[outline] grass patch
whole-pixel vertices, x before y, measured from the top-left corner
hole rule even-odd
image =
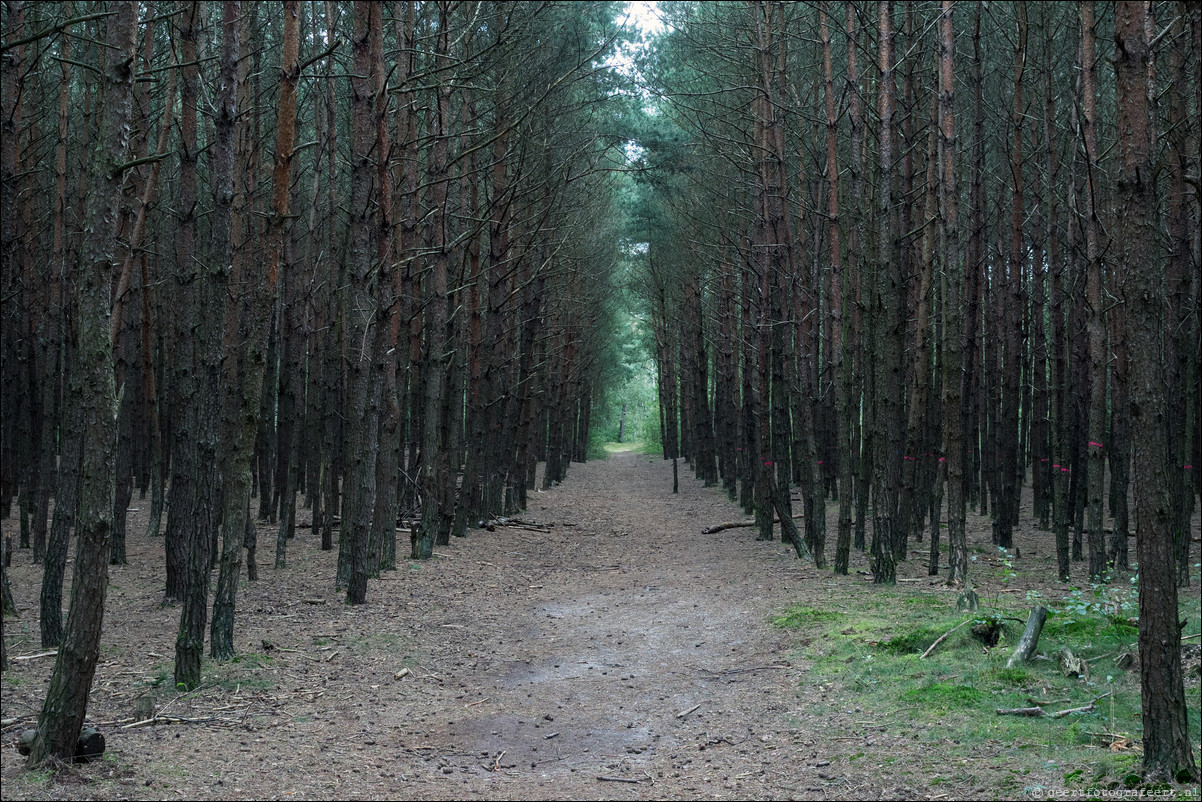
[[[885,651],[896,655],[915,654],[921,655],[946,631],[933,626],[923,626],[916,629],[890,639],[880,644],[880,648]]]
[[[235,693],[245,690],[251,689],[256,690],[269,690],[275,687],[275,683],[269,680],[261,678],[245,677],[228,677],[216,680],[216,686],[226,692]]]
[[[1138,627],[1129,619],[1119,615],[1076,617],[1068,617],[1063,614],[1057,614],[1053,620],[1057,618],[1062,636],[1083,640],[1100,639],[1112,641],[1112,645],[1120,645],[1124,643],[1134,644],[1138,635]]]
[[[908,607],[919,608],[925,607],[932,608],[946,609],[948,602],[946,598],[937,594],[925,593],[917,593],[911,596],[905,597],[897,600],[902,604]]]
[[[412,644],[412,639],[392,632],[372,632],[374,633],[362,634],[351,639],[346,643],[350,649],[367,652],[376,651],[384,651],[394,655],[407,650],[408,646]]]
[[[934,682],[905,692],[901,696],[902,701],[921,705],[925,708],[946,711],[956,708],[969,708],[977,706],[985,696],[984,692],[973,687],[939,682]]]
[[[782,616],[777,617],[772,620],[774,626],[787,629],[800,629],[818,623],[842,620],[845,616],[841,613],[802,606],[798,606],[790,609]]]
[[[202,687],[216,687],[225,692],[234,693],[245,689],[269,690],[275,687],[276,683],[273,670],[276,666],[276,660],[273,656],[256,652],[237,653],[231,660],[206,660],[204,664],[204,680]]]
[[[1025,670],[1017,668],[1007,668],[1001,667],[992,669],[993,675],[997,681],[1005,685],[1017,687],[1026,687],[1030,682],[1030,673]]]
[[[932,591],[874,586],[870,591],[849,588],[845,597],[829,599],[827,609],[799,605],[782,611],[771,623],[797,632],[795,657],[807,665],[801,695],[812,699],[817,691],[832,714],[854,712],[849,721],[860,719],[887,724],[890,735],[944,746],[950,741],[958,751],[992,750],[1014,773],[1018,790],[1031,784],[1029,775],[1053,770],[1061,778],[1084,765],[1079,784],[1088,787],[1129,789],[1140,771],[1140,753],[1122,745],[1124,737],[1137,742],[1142,736],[1139,673],[1116,665],[1116,657],[1135,650],[1138,631],[1127,610],[1086,608],[1071,601],[1004,598],[971,614],[956,611],[957,590]],[[1005,666],[1022,633],[1032,603],[1045,603],[1051,610],[1037,650],[1048,657],[1010,668]],[[1085,706],[1097,699],[1093,709],[1056,719],[999,715],[996,710],[1040,705],[1049,713]],[[1064,677],[1054,656],[1064,647],[1090,662],[1090,677]],[[997,644],[989,648],[973,635],[973,626],[984,623],[996,624]],[[1187,692],[1190,734],[1199,728],[1199,700]],[[1182,617],[1189,619],[1187,633],[1198,630],[1197,613],[1186,609],[1192,602],[1183,597]],[[919,656],[946,634],[925,660]],[[1121,744],[1117,752],[1108,751],[1112,741]]]
[[[230,662],[235,665],[240,665],[245,668],[254,669],[259,669],[271,666],[274,662],[274,658],[270,656],[253,652],[238,653],[232,658]]]

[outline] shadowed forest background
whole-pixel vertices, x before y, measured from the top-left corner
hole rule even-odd
[[[240,585],[294,560],[298,507],[336,567],[328,579],[352,606],[366,603],[374,581],[489,522],[516,516],[610,442],[634,442],[691,472],[741,504],[757,539],[781,541],[816,568],[847,576],[853,550],[866,553],[873,582],[894,585],[900,562],[919,561],[976,606],[965,523],[968,509],[991,518],[993,545],[1009,556],[1022,518],[1053,534],[1057,581],[1137,582],[1144,776],[1184,782],[1198,775],[1183,683],[1178,594],[1196,575],[1202,432],[1199,416],[1201,9],[1182,2],[662,3],[635,16],[624,3],[488,2],[4,2],[3,13],[0,492],[5,558],[40,564],[39,642],[58,651],[29,761],[74,756],[103,633],[108,566],[127,564],[129,538],[163,538],[162,603],[179,607],[173,685],[198,688],[204,661],[233,660]],[[135,491],[150,508],[144,531],[126,531]],[[69,614],[63,619],[63,585],[75,538]],[[828,538],[826,503],[838,506]]]

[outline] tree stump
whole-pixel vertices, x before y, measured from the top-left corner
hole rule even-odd
[[[1012,668],[1018,664],[1029,661],[1034,653],[1043,627],[1046,621],[1047,611],[1044,606],[1037,606],[1031,610],[1024,632],[1014,652],[1007,662],[1007,668]]]
[[[1077,657],[1068,649],[1066,648],[1061,650],[1059,657],[1059,663],[1063,676],[1070,677],[1076,676],[1087,680],[1089,676],[1089,667],[1087,662],[1083,659]]]
[[[135,701],[133,714],[135,721],[145,721],[153,718],[155,714],[155,703],[153,695],[140,695]]]

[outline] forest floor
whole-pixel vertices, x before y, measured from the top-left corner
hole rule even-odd
[[[513,527],[471,532],[424,562],[407,562],[369,585],[367,605],[347,607],[333,585],[335,552],[321,552],[306,528],[290,543],[288,568],[272,570],[266,547],[259,581],[241,585],[234,662],[205,664],[205,686],[186,695],[172,689],[172,660],[179,609],[161,606],[162,540],[143,537],[146,501],[130,517],[129,566],[112,567],[102,650],[88,714],[108,739],[104,759],[54,772],[29,772],[14,746],[18,734],[36,722],[53,662],[38,645],[37,603],[40,573],[20,551],[9,574],[21,613],[5,626],[11,665],[0,684],[4,718],[0,758],[3,799],[880,799],[1044,798],[1049,792],[1134,784],[1128,771],[1138,764],[1138,670],[1115,668],[1114,657],[1135,642],[1120,620],[1130,607],[1126,577],[1102,589],[1056,584],[1050,536],[1025,522],[1016,537],[1022,557],[992,547],[987,520],[971,516],[972,576],[984,608],[1005,619],[1008,642],[988,650],[961,628],[921,663],[918,654],[960,621],[956,590],[927,575],[925,540],[900,567],[895,589],[872,585],[863,553],[853,552],[852,575],[843,578],[799,560],[779,541],[757,542],[750,527],[702,535],[704,526],[745,518],[718,488],[703,488],[681,464],[680,494],[671,494],[671,464],[626,451],[572,468],[562,486],[534,494],[523,519],[547,526],[548,532]],[[1002,667],[1021,629],[1034,592],[1057,610],[1040,651],[1077,640],[1095,668],[1091,678],[1064,678],[1050,660],[1007,673]],[[1092,710],[1061,719],[997,716],[994,709],[1046,698],[1047,712],[1088,703],[1110,687],[1115,693]],[[1198,578],[1184,599],[1189,632],[1198,632]],[[156,719],[135,722],[134,700],[149,695],[156,701]],[[1196,649],[1187,667],[1187,695],[1197,703]],[[835,504],[830,504],[828,554],[833,554]],[[1180,798],[1197,798],[1197,785],[1172,789]]]

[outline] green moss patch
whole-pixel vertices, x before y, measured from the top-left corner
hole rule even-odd
[[[903,701],[941,710],[970,707],[977,705],[986,695],[975,687],[938,682],[930,684],[908,690],[901,695]]]

